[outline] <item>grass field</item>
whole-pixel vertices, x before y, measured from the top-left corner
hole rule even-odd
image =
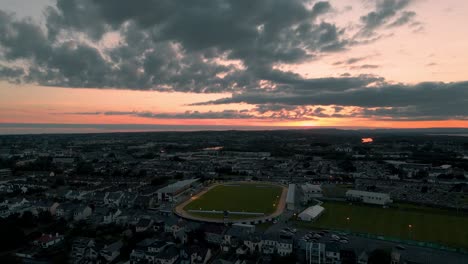
[[[315,222],[311,223],[298,222],[298,225],[304,227],[341,229],[356,232],[367,233],[420,241],[433,242],[453,247],[457,247],[468,248],[468,214],[458,214],[453,211],[410,205],[399,205],[399,208],[384,208],[362,205],[350,205],[346,203],[332,202],[326,202],[322,205],[325,207],[325,211],[321,217]]]
[[[184,207],[184,210],[211,210],[224,211],[224,210],[240,212],[251,212],[269,214],[273,213],[276,209],[282,193],[282,188],[279,186],[265,184],[251,183],[243,183],[241,184],[218,185],[211,189],[200,197],[197,197],[191,202]],[[195,213],[190,214],[212,218],[222,218],[222,215]],[[238,216],[238,218],[243,218],[246,216]]]

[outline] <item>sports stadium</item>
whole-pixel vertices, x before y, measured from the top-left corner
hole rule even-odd
[[[269,221],[280,215],[285,210],[285,202],[287,191],[286,187],[275,183],[255,182],[229,182],[227,183],[216,183],[206,188],[186,201],[178,205],[175,209],[175,213],[184,218],[199,221],[219,223],[257,223]]]

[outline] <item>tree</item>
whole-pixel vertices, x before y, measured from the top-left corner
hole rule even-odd
[[[92,164],[88,162],[78,162],[76,170],[76,173],[79,175],[85,175],[90,174],[94,172],[94,168]]]
[[[34,216],[31,211],[24,211],[20,219],[19,224],[23,227],[29,228],[32,227],[36,226],[35,220]]]
[[[6,251],[14,249],[20,246],[24,243],[24,239],[25,237],[24,233],[14,222],[10,223],[4,220],[0,222],[0,234],[0,250],[2,251]]]
[[[55,179],[55,185],[57,186],[61,186],[65,185],[65,181],[64,177],[57,176]]]
[[[178,172],[174,177],[174,179],[179,180],[183,179],[183,175],[184,177],[183,173]]]
[[[38,215],[38,221],[43,224],[50,223],[53,221],[53,218],[50,212],[51,211],[40,211]]]
[[[346,172],[355,172],[356,170],[356,169],[352,161],[348,159],[345,160],[339,163],[340,168],[344,170]]]
[[[159,186],[165,184],[167,181],[168,183],[169,177],[163,176],[161,177],[157,177],[153,179],[152,178],[151,185],[155,186]]]
[[[376,249],[370,253],[368,261],[368,264],[390,264],[391,262],[391,255],[389,251],[382,249]]]

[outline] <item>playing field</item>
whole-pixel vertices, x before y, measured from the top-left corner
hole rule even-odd
[[[283,188],[275,185],[254,183],[235,183],[233,184],[225,184],[215,186],[199,197],[194,197],[192,201],[184,207],[184,210],[205,210],[209,211],[213,210],[220,211],[245,212],[271,214],[276,210],[281,197]],[[196,213],[196,215],[219,218],[223,215],[213,215]]]
[[[367,233],[412,240],[432,242],[453,247],[457,247],[468,248],[468,215],[451,211],[411,205],[399,205],[398,208],[384,208],[362,205],[350,205],[346,203],[330,202],[326,202],[322,205],[325,207],[325,211],[316,222],[310,223],[299,223],[300,226],[318,228],[327,228],[347,230],[349,231]]]

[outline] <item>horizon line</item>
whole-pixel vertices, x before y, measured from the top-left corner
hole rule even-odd
[[[260,126],[220,125],[190,125],[150,124],[97,124],[75,123],[0,123],[0,135],[17,135],[50,134],[85,134],[108,133],[169,132],[226,131],[270,131],[293,130],[321,130],[329,129],[354,131],[371,130],[375,131],[382,130],[396,131],[439,130],[457,130],[463,132],[468,132],[468,127],[439,127],[403,128],[381,127],[370,127],[358,126],[354,127],[346,126]]]

